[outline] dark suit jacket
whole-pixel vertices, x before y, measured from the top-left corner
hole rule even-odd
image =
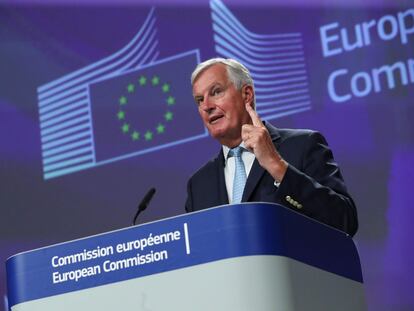
[[[268,123],[265,123],[274,144],[279,153],[289,164],[287,171],[279,187],[275,187],[273,177],[259,165],[257,158],[254,162],[246,183],[243,195],[242,202],[267,202],[278,203],[352,235],[357,232],[358,224],[356,208],[352,199],[348,193],[338,166],[334,160],[333,155],[324,137],[318,132],[307,130],[277,129]],[[189,179],[187,187],[188,194],[185,208],[187,212],[191,212],[229,203],[225,184],[224,169],[225,163],[222,148],[217,157],[207,163]]]

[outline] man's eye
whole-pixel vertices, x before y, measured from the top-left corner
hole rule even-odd
[[[202,101],[203,101],[203,98],[199,97],[195,97],[197,98],[194,98],[195,102],[198,106],[200,106]]]
[[[221,88],[216,88],[218,89],[214,89],[212,92],[213,97],[214,96],[218,96],[219,95],[223,93],[221,92],[223,92]]]

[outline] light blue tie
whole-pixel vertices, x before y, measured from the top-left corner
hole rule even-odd
[[[235,173],[233,183],[233,187],[232,204],[240,203],[241,202],[244,189],[246,182],[246,173],[244,164],[241,155],[244,150],[242,147],[239,146],[234,148],[230,149],[228,156],[233,156],[235,159]]]

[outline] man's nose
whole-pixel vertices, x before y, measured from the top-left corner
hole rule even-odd
[[[207,98],[206,96],[201,104],[202,110],[209,113],[215,108],[215,104],[213,100],[212,101],[208,95]]]

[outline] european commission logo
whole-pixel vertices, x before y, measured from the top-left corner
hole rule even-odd
[[[38,92],[39,112],[44,180],[48,179],[169,147],[206,136],[207,132],[200,122],[189,126],[187,120],[191,119],[195,120],[198,115],[196,106],[193,102],[189,77],[192,71],[199,62],[199,50],[194,50],[159,60],[158,43],[155,24],[154,9],[152,9],[140,29],[131,41],[119,51],[101,60],[39,87]]]
[[[99,78],[81,87],[76,91],[57,101],[45,104],[45,100],[41,101],[40,109],[42,149],[44,174],[45,179],[56,177],[92,167],[105,164],[180,144],[204,137],[207,133],[201,122],[189,124],[188,120],[198,120],[198,112],[192,98],[191,86],[188,81],[192,71],[199,62],[199,52],[195,50],[153,62],[146,65],[140,65],[138,69],[125,70],[120,74]],[[55,104],[61,107],[49,111],[47,108]]]
[[[44,180],[135,156],[203,138],[209,135],[199,119],[197,108],[193,102],[191,86],[189,80],[192,71],[200,61],[199,50],[190,51],[159,60],[156,21],[153,8],[134,38],[119,51],[99,61],[39,87],[38,96]],[[265,35],[254,33],[246,29],[229,9],[219,0],[210,1],[215,49],[219,56],[237,59],[248,67],[255,82],[257,111],[264,120],[274,119],[310,110],[311,106],[301,33],[292,33]]]

